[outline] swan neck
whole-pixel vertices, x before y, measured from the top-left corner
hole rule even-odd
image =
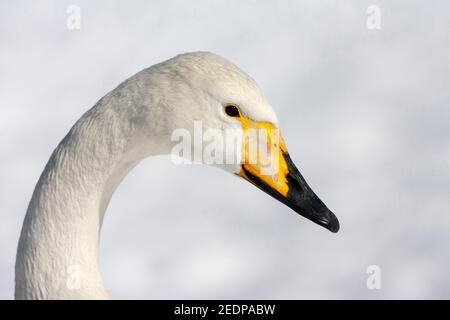
[[[98,253],[99,235],[104,214],[112,194],[126,174],[140,159],[135,153],[133,131],[133,127],[112,108],[105,108],[100,105],[92,109],[79,120],[53,153],[37,185],[28,208],[20,239],[16,263],[16,287],[15,296],[19,299],[41,299],[108,298],[98,267]]]

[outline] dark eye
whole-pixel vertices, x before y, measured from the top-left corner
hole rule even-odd
[[[231,117],[239,117],[240,115],[239,109],[236,105],[230,104],[228,106],[227,104],[224,108],[226,114]]]

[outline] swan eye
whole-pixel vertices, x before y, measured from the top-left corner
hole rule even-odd
[[[233,104],[229,104],[224,107],[225,114],[226,113],[228,116],[233,117],[240,117],[240,114],[238,106]]]

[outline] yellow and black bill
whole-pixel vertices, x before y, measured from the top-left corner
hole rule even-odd
[[[256,161],[250,161],[251,156],[249,156],[252,150],[260,154],[261,143],[250,146],[249,139],[244,140],[243,149],[243,158],[239,175],[273,197],[286,205],[302,216],[335,233],[339,231],[340,225],[337,218],[318,197],[309,186],[291,159],[288,152],[283,139],[276,128],[271,124],[261,124],[260,122],[259,126],[272,127],[277,134],[267,134],[267,145],[269,150],[265,156],[261,156],[255,157]],[[264,170],[268,163],[274,170]]]
[[[292,161],[288,153],[282,155],[286,162],[288,171],[286,178],[286,182],[287,193],[280,192],[278,185],[274,185],[253,172],[243,163],[240,175],[260,189],[286,205],[302,216],[318,224],[335,233],[339,231],[340,225],[337,218],[311,189]]]

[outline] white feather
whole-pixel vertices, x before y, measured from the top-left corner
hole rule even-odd
[[[181,55],[142,71],[128,79],[104,97],[91,109],[82,116],[52,154],[36,186],[25,217],[17,253],[15,298],[23,299],[100,299],[109,297],[98,269],[98,244],[103,217],[111,196],[126,174],[142,159],[149,156],[169,153],[171,146],[170,135],[173,130],[179,128],[191,128],[194,120],[201,120],[206,128],[222,129],[232,125],[232,120],[221,115],[222,105],[231,102],[239,104],[244,113],[255,120],[277,123],[275,114],[255,82],[248,75],[226,60],[212,53],[196,52]],[[79,271],[79,287],[73,288],[70,283],[74,268]]]

